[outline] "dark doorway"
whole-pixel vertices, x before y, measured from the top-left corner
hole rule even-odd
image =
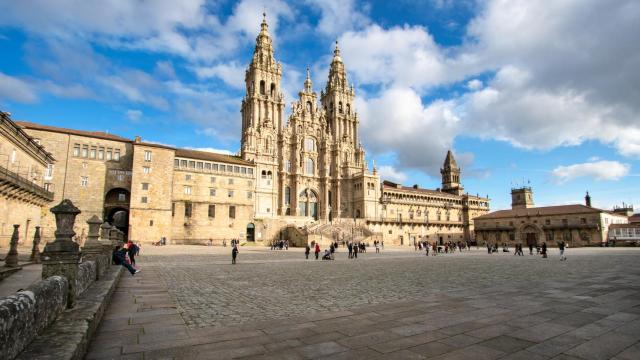
[[[112,208],[110,209],[105,209],[105,217],[106,221],[117,228],[125,234],[125,240],[129,238],[127,237],[128,233],[129,218],[128,209],[124,208]]]
[[[443,238],[441,235],[439,238],[439,245],[443,245]]]
[[[249,242],[254,242],[255,240],[255,226],[253,223],[249,223],[247,226],[246,233],[246,240]]]
[[[526,233],[526,242],[528,246],[530,245],[534,246],[537,245],[537,238],[536,233]]]

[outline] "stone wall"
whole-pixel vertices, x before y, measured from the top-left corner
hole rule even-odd
[[[76,291],[76,296],[78,296],[84,292],[97,278],[97,265],[95,261],[85,261],[79,265],[78,269]]]
[[[18,355],[34,338],[48,326],[66,309],[68,292],[68,284],[66,278],[59,276],[52,276],[33,285],[25,290],[0,300],[0,359],[11,359]]]

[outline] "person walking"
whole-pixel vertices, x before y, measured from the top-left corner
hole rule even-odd
[[[534,244],[530,243],[529,244],[530,255],[533,255],[533,245]]]
[[[564,241],[560,241],[558,244],[558,247],[560,251],[560,261],[564,261],[566,260],[566,256],[564,255],[565,251],[565,249],[566,245]]]
[[[541,253],[543,258],[547,258],[547,247],[546,242],[543,242],[542,247]]]
[[[232,249],[232,264],[236,264],[236,261],[237,255],[239,251],[237,246],[238,245],[234,243]]]
[[[138,252],[138,248],[130,239],[127,244],[127,254],[129,258],[131,264],[134,268],[136,267],[135,256],[136,256]]]
[[[305,251],[305,258],[308,259],[309,257],[310,252],[310,248],[309,244],[306,244]]]
[[[319,259],[320,247],[318,243],[316,243],[315,246],[315,259],[317,260]]]
[[[353,245],[350,241],[347,246],[348,248],[348,257],[350,260],[353,256]]]
[[[359,244],[354,244],[353,249],[353,258],[356,259],[357,259],[357,256],[359,251],[358,247],[359,249]]]
[[[132,276],[141,271],[141,270],[133,268],[126,260],[126,254],[128,250],[128,243],[122,247],[118,245],[115,248],[112,253],[112,260],[114,264],[123,266],[130,272]]]
[[[375,245],[376,253],[380,253],[380,249],[379,244],[376,240],[374,243]]]

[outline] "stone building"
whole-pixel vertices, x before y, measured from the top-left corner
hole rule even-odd
[[[55,159],[40,142],[31,137],[11,120],[8,113],[0,112],[0,247],[7,247],[12,235],[14,224],[20,225],[19,234],[21,243],[29,243],[33,237],[35,226],[42,226],[43,207],[53,200],[53,193],[46,188],[45,181],[49,181]]]
[[[511,245],[519,243],[526,246],[530,244],[541,244],[545,242],[549,245],[554,245],[560,241],[564,241],[571,246],[599,245],[606,241],[609,228],[612,224],[619,224],[628,222],[626,216],[604,210],[591,207],[591,199],[588,193],[585,198],[585,205],[577,204],[540,207],[534,207],[533,192],[531,187],[512,188],[512,209],[497,211],[475,218],[475,230],[477,238],[480,242],[500,245],[504,243]]]

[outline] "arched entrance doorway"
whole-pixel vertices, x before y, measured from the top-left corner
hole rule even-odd
[[[300,193],[298,197],[298,215],[312,217],[316,220],[318,219],[318,197],[315,191],[307,188]]]
[[[103,219],[120,230],[125,233],[125,239],[127,239],[129,222],[130,193],[127,189],[121,188],[116,188],[109,190],[105,195]]]
[[[253,223],[249,223],[247,226],[246,231],[246,240],[249,242],[254,242],[255,240],[255,226]]]
[[[538,243],[538,232],[536,228],[532,226],[526,226],[526,227],[522,229],[522,232],[523,238],[528,246],[536,246]]]

